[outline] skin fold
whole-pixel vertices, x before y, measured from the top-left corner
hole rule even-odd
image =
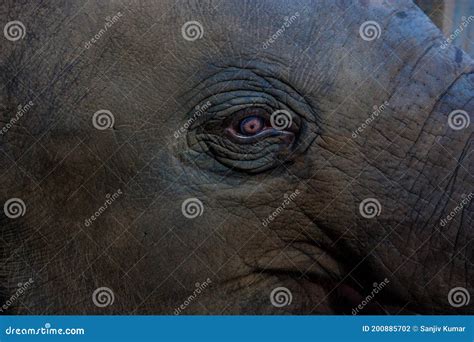
[[[3,40],[0,52],[0,115],[2,127],[11,120],[20,105],[34,104],[0,139],[1,204],[14,197],[25,201],[25,215],[12,219],[1,213],[0,300],[5,304],[30,277],[34,283],[1,312],[13,314],[171,314],[259,314],[349,314],[365,300],[358,314],[474,314],[474,300],[457,308],[448,301],[449,290],[460,286],[474,296],[473,204],[469,201],[442,225],[442,221],[473,191],[473,124],[457,131],[448,125],[448,114],[461,109],[472,117],[474,106],[474,64],[469,56],[451,44],[442,47],[445,37],[412,1],[136,1],[7,1],[0,3],[2,23],[19,19],[26,28],[25,38],[15,41]],[[291,113],[292,127],[282,131],[268,130],[264,138],[237,137],[239,118],[253,112],[270,114],[278,109]],[[96,129],[92,116],[101,109],[111,112],[115,121],[109,129]],[[112,304],[99,307],[93,300],[94,290],[107,286],[115,296]],[[190,219],[182,213],[182,203],[193,197],[202,203],[201,215]],[[377,199],[381,210],[373,219],[361,216],[360,205],[367,198]],[[271,304],[271,291],[282,286],[291,293],[291,304],[280,306]],[[378,22],[380,37],[364,41],[359,31],[364,21]],[[193,40],[183,34],[183,25],[194,20],[202,26],[202,37]],[[384,287],[367,302],[366,297],[381,283]],[[108,19],[112,24],[100,33]]]

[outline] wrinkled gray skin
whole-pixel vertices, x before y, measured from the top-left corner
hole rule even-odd
[[[27,29],[25,38],[16,42],[1,40],[1,125],[15,116],[17,106],[32,100],[35,106],[1,137],[1,199],[22,198],[26,205],[25,215],[14,220],[1,216],[1,279],[3,303],[31,276],[35,283],[9,307],[8,313],[61,314],[171,314],[193,294],[196,282],[212,281],[181,313],[186,314],[348,314],[372,291],[374,282],[390,281],[361,313],[473,314],[474,303],[454,309],[448,302],[448,290],[461,285],[474,295],[473,204],[468,204],[443,228],[440,223],[473,188],[472,125],[459,131],[448,127],[448,114],[457,108],[473,113],[474,77],[472,59],[451,45],[441,50],[442,35],[426,16],[410,1],[240,1],[190,2],[62,1],[24,3],[11,0],[1,4],[2,22],[21,20]],[[292,113],[297,130],[292,144],[277,138],[263,138],[259,144],[239,144],[224,135],[227,120],[236,110],[259,105],[266,98],[266,111],[285,109]],[[113,129],[99,130],[92,125],[92,114],[101,109],[111,110],[116,120]],[[359,203],[366,198],[377,198],[383,207],[379,216],[368,220],[359,214]],[[181,203],[192,196],[204,203],[203,214],[192,220],[181,215]],[[93,305],[92,292],[102,285],[114,290],[115,303],[103,308]],[[380,23],[381,38],[369,42],[360,38],[359,25],[370,19]],[[292,303],[279,309],[270,303],[270,292],[281,285],[292,292]],[[191,19],[202,23],[203,38],[190,42],[182,38],[181,27]],[[178,140],[173,134],[208,100],[212,106]],[[384,100],[390,104],[356,139],[350,136]],[[83,46],[104,27],[105,18],[120,12],[124,15],[87,50]],[[119,188],[123,194],[88,227],[84,222]],[[265,227],[262,222],[296,189],[300,194]],[[297,11],[300,16],[266,48],[262,45]]]

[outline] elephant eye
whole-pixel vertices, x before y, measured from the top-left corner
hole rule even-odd
[[[300,118],[286,110],[274,110],[270,105],[256,105],[251,106],[236,105],[225,107],[215,112],[210,109],[210,118],[206,119],[204,123],[200,125],[194,130],[194,138],[189,138],[205,143],[206,151],[216,160],[222,164],[235,170],[253,173],[257,173],[263,171],[287,161],[287,157],[292,156],[301,124]],[[282,123],[280,116],[283,112],[288,114],[288,120]]]
[[[290,145],[292,144],[296,134],[295,127],[290,126],[282,128],[277,126],[277,122],[272,119],[273,115],[265,109],[257,107],[250,107],[235,112],[226,122],[225,132],[228,138],[235,143],[244,144],[254,144],[269,138],[278,138],[278,142],[282,144]]]
[[[268,112],[261,108],[247,108],[235,112],[227,122],[226,132],[228,137],[235,141],[242,143],[255,141],[255,139],[262,138],[271,135],[272,128],[270,124]]]
[[[225,92],[220,89],[206,88],[205,92],[199,96],[210,100],[203,104],[199,103],[191,108],[199,108],[199,113],[193,112],[188,113],[188,121],[192,122],[187,128],[187,144],[190,148],[190,153],[198,153],[199,157],[192,160],[201,167],[228,174],[229,168],[235,171],[256,174],[279,166],[285,163],[290,163],[307,148],[309,144],[313,142],[317,131],[315,120],[316,115],[305,99],[294,90],[282,83],[274,84],[271,88],[263,78],[261,87],[265,92],[254,89],[246,89],[254,86],[254,82],[229,81],[228,88]],[[249,79],[260,77],[252,72]],[[227,77],[233,73],[226,73],[223,78]]]
[[[250,136],[255,135],[261,132],[264,128],[264,121],[261,117],[255,116],[249,116],[240,121],[239,128],[240,133],[246,136]]]

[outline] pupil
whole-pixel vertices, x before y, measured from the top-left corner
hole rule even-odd
[[[262,130],[263,126],[263,120],[259,117],[255,116],[251,116],[246,118],[241,121],[240,126],[240,132],[245,135],[254,135],[258,133]]]

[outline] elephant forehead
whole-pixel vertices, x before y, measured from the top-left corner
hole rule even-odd
[[[97,69],[104,71],[116,83],[130,89],[139,83],[148,84],[149,91],[144,91],[143,96],[162,102],[173,94],[186,92],[207,77],[211,66],[227,67],[237,60],[244,65],[256,60],[261,64],[252,67],[266,69],[269,64],[277,67],[271,71],[283,75],[302,91],[334,90],[338,87],[351,87],[391,56],[391,50],[400,40],[410,38],[411,50],[417,52],[417,41],[421,44],[422,38],[414,38],[409,29],[398,30],[409,11],[413,11],[415,7],[407,2],[397,3],[374,1],[349,2],[341,1],[318,2],[314,1],[295,1],[290,3],[282,1],[254,2],[244,2],[238,6],[232,2],[188,2],[178,4],[171,2],[130,3],[125,7],[114,4],[100,7],[96,4],[89,4],[97,14],[94,19],[100,24],[104,15],[123,11],[123,17],[106,32],[107,36],[94,47],[86,50],[84,54]],[[72,25],[87,44],[95,37],[101,39],[100,25],[84,28],[85,18],[80,17],[72,19]],[[365,22],[375,22],[380,31],[380,39],[369,43],[360,38],[361,25]],[[397,59],[390,58],[395,66],[384,74],[396,73]]]

